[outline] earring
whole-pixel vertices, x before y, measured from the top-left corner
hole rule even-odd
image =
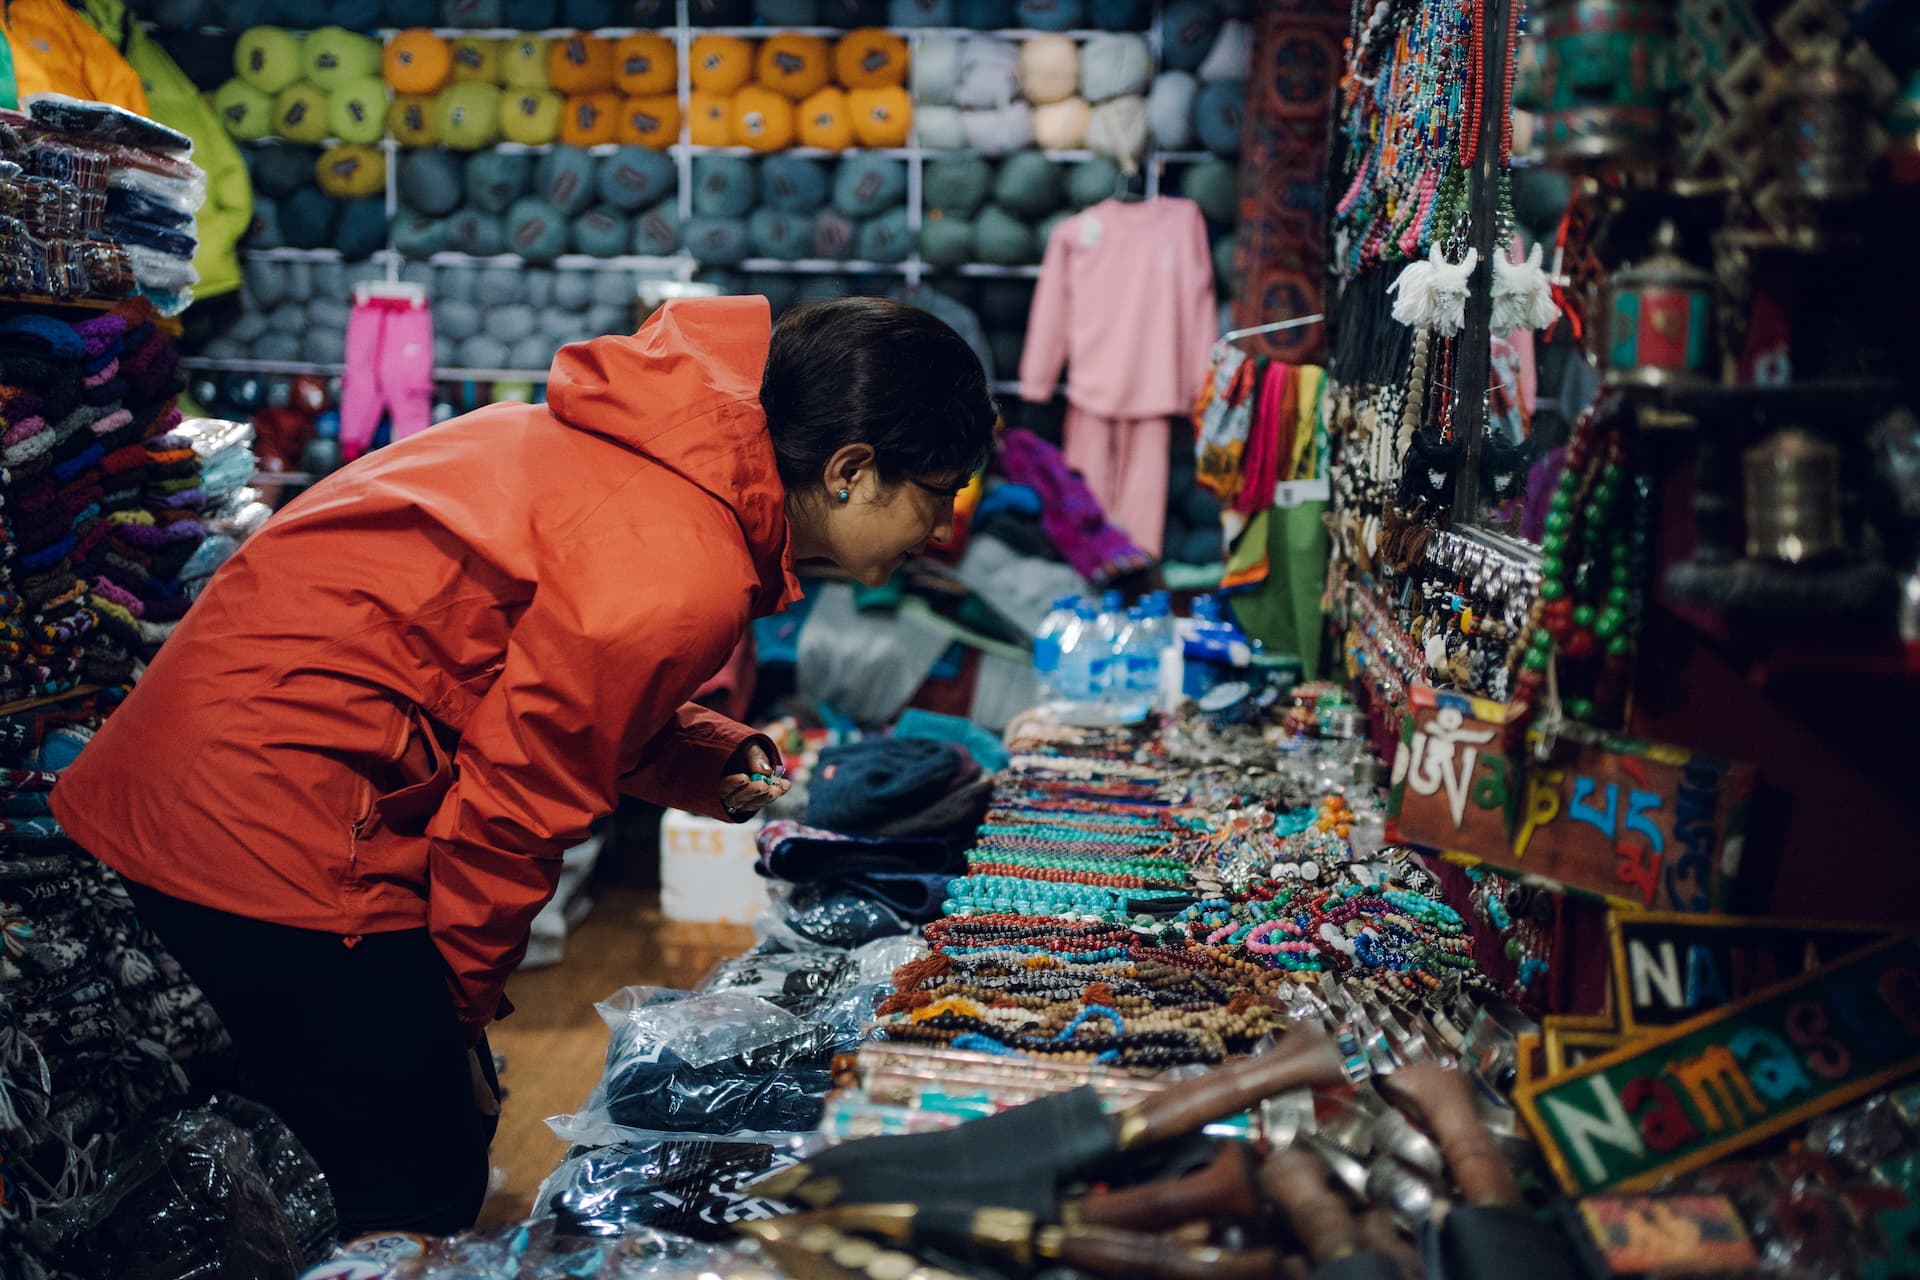
[[[837,500],[843,504],[849,501],[850,497],[850,491],[843,488],[837,492]]]

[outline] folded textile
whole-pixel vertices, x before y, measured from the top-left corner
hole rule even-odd
[[[882,837],[846,835],[791,821],[765,823],[756,839],[760,854],[756,869],[765,877],[801,884],[824,879],[843,879],[855,873],[908,873],[950,877],[964,872],[965,860],[940,840],[920,837]]]
[[[963,749],[942,741],[888,738],[872,738],[823,750],[810,782],[808,824],[840,832],[861,832],[916,812],[946,793],[969,767],[975,776],[979,767]]]
[[[872,834],[884,836],[936,836],[968,844],[990,807],[993,777],[983,774],[948,792],[915,812],[873,827]]]
[[[1041,525],[1066,559],[1078,571],[1098,585],[1151,565],[1152,557],[1133,543],[1123,531],[1109,523],[1101,506],[1080,476],[1068,468],[1059,450],[1029,431],[1017,429],[1006,432],[1001,442],[1000,465],[1009,480],[1032,487],[1042,498]]]

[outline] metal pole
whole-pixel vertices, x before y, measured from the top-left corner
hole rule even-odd
[[[1484,434],[1490,376],[1490,320],[1494,254],[1505,249],[1495,243],[1498,215],[1498,189],[1504,116],[1509,109],[1504,92],[1511,0],[1482,0],[1483,56],[1481,69],[1482,107],[1475,159],[1469,172],[1470,246],[1478,253],[1478,264],[1470,280],[1465,328],[1458,347],[1455,425],[1462,438],[1453,522],[1474,522],[1480,517],[1478,488],[1480,444]]]

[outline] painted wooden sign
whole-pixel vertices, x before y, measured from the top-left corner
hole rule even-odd
[[[1747,1271],[1757,1263],[1757,1252],[1731,1199],[1723,1195],[1607,1195],[1587,1197],[1578,1202],[1577,1215],[1609,1275],[1729,1275]]]
[[[1551,766],[1504,750],[1505,706],[1415,686],[1394,765],[1388,838],[1426,846],[1640,908],[1703,913],[1723,904],[1738,865],[1753,779],[1752,767],[1678,748],[1572,729],[1562,733],[1562,751]]]
[[[1884,940],[1820,968],[1647,1038],[1639,1039],[1559,1076],[1520,1089],[1517,1102],[1561,1183],[1571,1193],[1646,1189],[1667,1175],[1690,1170],[1920,1070],[1920,938],[1905,936]]]
[[[1736,999],[1740,999],[1847,954],[1890,932],[1884,926],[1750,917],[1699,916],[1683,913],[1615,911],[1609,917],[1614,999],[1622,1031],[1628,1034],[1671,1026]]]

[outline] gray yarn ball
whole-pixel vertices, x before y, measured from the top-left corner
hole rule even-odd
[[[746,259],[750,252],[745,222],[740,218],[696,216],[687,221],[683,230],[686,246],[697,261],[706,265],[730,266]]]
[[[287,274],[283,263],[255,261],[248,264],[246,276],[248,291],[256,303],[263,309],[269,308],[286,299],[287,295]]]
[[[632,239],[632,251],[640,256],[663,257],[673,254],[679,248],[681,235],[680,219],[676,202],[667,200],[633,220]]]
[[[434,293],[438,275],[436,268],[427,262],[410,261],[402,265],[399,276],[402,282],[418,285],[428,290],[430,294]],[[316,290],[318,282],[316,277]]]
[[[400,199],[404,206],[415,211],[437,216],[446,216],[459,207],[466,189],[463,162],[451,153],[435,149],[409,151],[400,158],[397,177]]]
[[[255,341],[269,331],[267,316],[260,311],[248,309],[241,312],[227,329],[223,336],[239,344],[248,344]]]
[[[308,361],[319,364],[345,364],[346,358],[345,329],[316,329],[307,336],[304,347],[305,357]]]
[[[694,214],[709,218],[743,218],[754,204],[757,183],[753,162],[741,157],[702,155],[694,158],[692,173],[693,194],[692,203]]]
[[[287,332],[269,332],[251,346],[250,359],[286,363],[300,361],[302,353],[302,337]]]
[[[449,247],[450,223],[441,217],[402,211],[393,221],[391,233],[395,250],[408,259],[424,259]]]
[[[300,302],[310,301],[314,295],[314,284],[312,266],[309,262],[297,260],[286,264],[286,298],[291,301]]]
[[[536,321],[536,315],[532,308],[522,304],[510,304],[491,308],[486,313],[483,332],[509,346],[534,329]]]
[[[567,271],[556,273],[554,280],[552,306],[562,313],[584,311],[591,300],[593,289],[592,276],[588,273]]]
[[[316,299],[307,305],[307,320],[310,327],[345,333],[350,317],[350,307],[346,302],[329,299]]]
[[[503,213],[518,198],[532,190],[534,171],[534,157],[525,154],[488,151],[477,154],[468,162],[464,177],[467,206],[488,213]]]
[[[268,328],[274,332],[298,335],[304,335],[309,328],[304,304],[290,300],[281,303],[267,314]]]
[[[632,308],[637,297],[637,277],[631,271],[605,271],[593,273],[590,299],[591,305],[612,306]]]
[[[755,256],[792,261],[806,256],[811,247],[814,230],[814,217],[762,207],[753,211],[748,222],[748,234]]]
[[[860,228],[856,252],[858,258],[868,261],[891,263],[904,261],[911,254],[914,243],[914,234],[909,224],[908,212],[904,209],[895,209],[867,221]]]
[[[631,301],[625,306],[596,302],[587,312],[587,322],[597,335],[611,335],[624,336],[632,334],[635,327],[635,307]]]
[[[540,197],[528,196],[516,201],[507,214],[507,248],[530,262],[543,263],[550,262],[566,251],[568,237],[568,223],[565,215]]]
[[[563,216],[570,217],[584,211],[592,205],[597,195],[595,179],[599,161],[580,147],[556,146],[541,157],[536,169],[535,192]]]
[[[510,351],[507,345],[485,333],[461,341],[458,350],[460,367],[472,369],[496,369],[506,367],[510,357]]]
[[[512,346],[509,353],[510,368],[531,371],[548,369],[555,353],[555,344],[547,337],[539,333],[532,333],[518,339]]]
[[[468,271],[474,278],[474,301],[484,307],[499,306],[521,300],[523,272],[515,268],[507,266],[489,266],[477,271]]]
[[[248,358],[250,340],[243,342],[228,336],[223,336],[208,341],[200,354],[211,360],[236,360]]]
[[[632,235],[631,220],[611,205],[601,205],[588,210],[576,219],[572,228],[574,246],[578,252],[597,257],[614,257],[626,252]]]
[[[521,301],[537,310],[545,309],[551,304],[555,272],[545,268],[530,268],[521,274]]]
[[[449,247],[474,256],[496,256],[505,250],[505,235],[502,219],[496,215],[466,208],[454,215],[447,223]]]
[[[470,303],[458,301],[437,302],[433,310],[436,331],[451,342],[458,342],[482,333],[486,317],[480,308]]]
[[[433,283],[434,298],[436,307],[442,299],[472,302],[476,295],[478,273],[469,269],[449,266],[437,269]]]

